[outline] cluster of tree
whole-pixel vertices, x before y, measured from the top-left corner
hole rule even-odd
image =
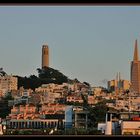
[[[13,99],[11,95],[12,94],[8,94],[8,95],[2,98],[1,97],[0,104],[0,118],[6,118],[6,116],[8,116],[10,112],[12,107],[9,107],[8,105],[8,101]]]
[[[3,72],[3,68],[0,68],[0,76],[4,76],[8,74],[4,71]]]
[[[88,108],[89,112],[90,112],[88,116],[91,121],[89,123],[89,127],[93,128],[91,127],[97,127],[97,124],[100,122],[105,122],[105,119],[106,113],[108,109],[106,105],[102,102],[98,103],[94,106],[96,107],[90,107]]]
[[[33,89],[33,90],[38,87],[42,84],[42,80],[38,77],[34,75],[32,75],[28,77],[24,76],[26,77],[16,76],[18,79],[18,89],[23,86],[23,88],[28,89]]]
[[[36,88],[42,85],[42,84],[46,84],[53,83],[58,84],[67,83],[69,79],[68,78],[67,76],[66,76],[62,73],[57,70],[54,69],[49,67],[45,67],[42,69],[38,68],[37,71],[38,71],[38,75],[39,76],[31,75],[28,77],[24,76],[26,77],[16,76],[18,79],[18,88],[23,86],[25,89],[29,89],[29,88],[34,90]]]
[[[55,69],[49,67],[45,67],[42,69],[38,68],[37,71],[38,69],[39,78],[43,80],[45,81],[43,82],[49,83],[53,83],[60,84],[68,82],[68,77],[66,76],[62,73]]]
[[[106,101],[104,100],[102,101],[97,103],[97,105],[96,103],[94,107],[93,107],[88,104],[86,96],[82,95],[83,103],[83,107],[89,111],[88,116],[89,119],[91,120],[88,125],[92,128],[93,127],[97,127],[97,124],[100,122],[105,122],[105,119],[106,113],[108,110],[108,106],[107,108]]]

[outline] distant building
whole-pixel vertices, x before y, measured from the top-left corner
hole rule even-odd
[[[126,80],[122,80],[122,82],[121,82],[123,90],[127,90],[130,89],[130,84],[131,86],[130,81]]]
[[[10,117],[12,119],[18,119],[16,120],[21,119],[28,119],[26,118],[31,119],[32,119],[36,117],[37,116],[38,118],[38,114],[36,114],[36,109],[35,105],[31,104],[28,104],[24,105],[19,105],[13,106],[13,108],[11,110],[11,115],[10,113],[8,117]]]
[[[115,91],[115,89],[118,85],[118,81],[116,80],[110,80],[112,81],[108,81],[108,89],[111,91]]]
[[[61,104],[57,104],[53,103],[55,104],[49,103],[47,104],[43,104],[39,111],[41,115],[42,113],[42,115],[49,114],[54,114],[60,112],[64,112],[66,108],[66,105]]]
[[[13,90],[17,90],[17,86],[18,88],[17,84],[18,82],[17,77],[13,77],[12,75],[6,75],[4,76],[0,76],[0,92],[2,93],[3,97],[5,93],[10,91]]]
[[[66,98],[67,103],[68,102],[72,102],[83,103],[83,99],[82,99],[81,95],[74,94],[72,95],[68,95]]]
[[[42,48],[42,68],[45,67],[49,67],[49,48],[47,44],[45,45],[43,45]]]
[[[119,78],[117,73],[116,79],[115,79],[108,81],[108,90],[112,92],[116,92],[116,93],[128,90],[130,89],[130,81],[121,79],[120,74],[119,72]]]
[[[138,50],[137,39],[135,42],[135,47],[133,61],[131,63],[131,82],[132,86],[131,84],[131,90],[137,93],[140,93],[140,63],[138,54]]]

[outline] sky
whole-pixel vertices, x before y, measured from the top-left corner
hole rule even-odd
[[[73,79],[77,78],[80,82],[87,82],[94,86],[107,86],[106,80],[115,79],[117,72],[120,72],[122,79],[130,80],[130,65],[133,58],[134,44],[136,38],[138,41],[138,47],[140,43],[140,6],[77,6],[49,6],[0,6],[0,65],[4,70],[8,74],[23,76],[38,75],[36,68],[41,68],[41,53],[42,45],[47,43],[49,47],[50,59],[50,67],[58,70],[70,78]]]

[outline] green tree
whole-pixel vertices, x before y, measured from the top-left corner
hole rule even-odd
[[[105,122],[106,111],[107,113],[108,109],[108,106],[107,108],[106,103],[107,102],[103,101],[98,103],[94,106],[96,107],[93,107],[89,106],[88,108],[89,112],[90,112],[88,117],[89,117],[90,120],[89,127],[97,127],[97,124],[100,122]]]
[[[37,69],[39,78],[41,79],[46,83],[52,83],[61,84],[66,82],[67,84],[68,80],[68,77],[66,76],[62,73],[57,70],[54,69],[49,67],[45,67],[42,69],[39,68]]]
[[[83,107],[88,108],[89,107],[88,102],[87,95],[85,95],[81,94],[81,95],[83,102]]]
[[[99,122],[105,122],[105,119],[106,113],[108,109],[108,107],[107,107],[105,102],[104,101],[102,102],[97,103],[93,109],[94,113],[95,120],[96,124]]]

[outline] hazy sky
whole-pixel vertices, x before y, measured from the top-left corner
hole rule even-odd
[[[87,81],[93,86],[99,86],[106,85],[102,82],[104,79],[109,80],[115,78],[117,72],[121,72],[122,78],[128,80],[130,79],[130,63],[133,57],[134,45],[135,39],[138,39],[139,51],[140,49],[140,6],[0,6],[0,67],[3,67],[8,74],[14,74],[22,76],[28,76],[32,74],[37,75],[37,68],[41,67],[41,53],[42,45],[48,43],[50,51],[50,67],[57,69],[72,79],[76,78],[82,82]]]

